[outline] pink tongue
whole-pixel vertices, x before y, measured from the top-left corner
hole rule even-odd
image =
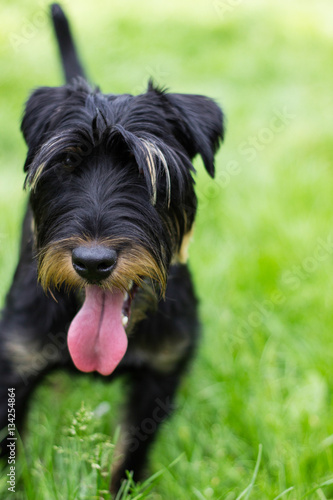
[[[122,322],[122,308],[124,297],[123,293],[119,290],[112,291],[105,291],[95,285],[86,286],[86,297],[82,307],[71,323],[68,333],[68,345],[70,354],[75,365],[78,369],[84,372],[98,371],[101,375],[108,375],[112,373],[123,357],[127,348],[127,337]]]

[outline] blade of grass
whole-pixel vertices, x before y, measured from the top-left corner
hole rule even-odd
[[[200,491],[195,488],[192,488],[193,493],[195,494],[198,499],[199,500],[206,500],[206,499],[202,494]]]
[[[258,456],[257,459],[253,475],[250,483],[246,489],[238,496],[236,500],[240,500],[244,497],[244,500],[248,500],[249,497],[256,480],[260,465],[262,456],[262,444],[259,444]]]
[[[323,487],[328,486],[333,484],[333,478],[330,479],[324,482],[313,488],[307,492],[301,497],[300,497],[301,499],[306,498],[310,495],[316,492]]]
[[[286,494],[289,492],[293,491],[294,489],[294,487],[291,487],[285,490],[272,500],[277,500],[281,498]]]

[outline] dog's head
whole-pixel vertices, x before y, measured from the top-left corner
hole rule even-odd
[[[199,153],[209,174],[214,177],[214,155],[223,136],[223,117],[220,108],[211,100],[203,96],[166,93],[149,84],[147,92],[141,95],[107,95],[92,90],[84,80],[79,79],[62,87],[37,89],[28,100],[22,124],[22,130],[29,149],[25,165],[27,185],[30,189],[30,201],[34,216],[36,246],[39,279],[43,288],[86,289],[86,300],[80,314],[86,313],[92,322],[101,322],[102,314],[114,323],[119,338],[124,338],[119,332],[127,325],[133,296],[138,288],[149,284],[164,294],[170,263],[183,262],[186,243],[190,234],[196,211],[192,159]],[[83,352],[77,355],[76,364],[85,371],[96,369],[102,373],[109,373],[113,368],[102,360],[97,368],[91,368]]]

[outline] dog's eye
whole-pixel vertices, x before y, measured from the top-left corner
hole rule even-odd
[[[76,154],[69,152],[64,155],[61,161],[62,164],[66,169],[71,170],[78,165],[79,161],[79,156]]]

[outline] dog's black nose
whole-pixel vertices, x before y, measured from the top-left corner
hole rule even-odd
[[[117,254],[115,250],[103,246],[99,246],[82,246],[75,248],[72,252],[72,265],[76,272],[83,278],[92,283],[97,283],[109,277],[116,263],[117,258]]]

